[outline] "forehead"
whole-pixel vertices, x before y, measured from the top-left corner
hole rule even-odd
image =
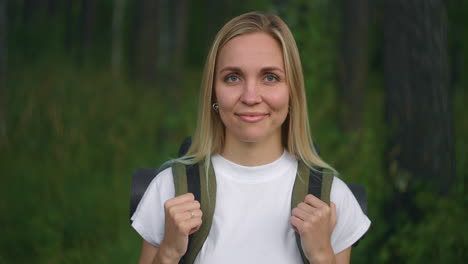
[[[281,46],[277,40],[265,33],[256,32],[235,37],[226,43],[219,52],[216,65],[217,71],[221,70],[223,67],[230,66],[239,67],[247,69],[268,66],[268,67],[273,66],[283,69],[284,68],[283,55]]]

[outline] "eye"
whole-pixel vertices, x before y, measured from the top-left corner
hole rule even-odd
[[[239,81],[239,77],[235,75],[229,75],[225,77],[224,80],[225,81],[229,83],[239,82],[237,81]]]
[[[279,81],[279,79],[276,75],[272,74],[267,74],[264,79],[264,81],[269,82],[275,82]]]

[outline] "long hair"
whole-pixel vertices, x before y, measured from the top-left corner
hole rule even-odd
[[[185,156],[176,160],[188,164],[197,163],[201,161],[205,162],[205,168],[209,167],[211,155],[221,151],[225,140],[225,128],[218,114],[212,110],[212,105],[216,99],[214,95],[214,85],[217,56],[226,43],[237,36],[258,32],[266,33],[278,41],[282,48],[286,78],[289,89],[290,114],[283,124],[282,131],[283,144],[286,150],[298,160],[304,161],[307,166],[333,169],[319,157],[313,145],[309,123],[302,67],[296,43],[291,32],[283,20],[274,14],[255,12],[250,12],[234,18],[225,24],[217,34],[206,59],[200,93],[197,126],[195,133],[192,139],[192,144]]]

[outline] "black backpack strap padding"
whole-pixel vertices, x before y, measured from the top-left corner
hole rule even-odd
[[[187,190],[188,192],[193,194],[195,198],[195,200],[200,201],[201,197],[200,175],[199,168],[198,164],[195,164],[191,165],[187,165],[186,168],[187,186]]]
[[[321,199],[322,187],[322,174],[323,168],[318,168],[320,169],[309,169],[310,173],[309,172],[308,192],[308,194],[311,194]]]
[[[130,216],[130,223],[132,223],[131,218],[135,212],[137,207],[145,192],[147,188],[153,179],[159,172],[159,170],[154,168],[137,168],[133,174],[132,178],[132,182],[130,202],[130,208],[129,212]]]
[[[179,150],[178,154],[180,158],[181,157],[184,156],[188,151],[190,147],[192,142],[191,137],[186,137],[180,147]]]
[[[347,184],[350,189],[357,200],[363,212],[367,215],[367,197],[364,185],[360,184]]]
[[[350,189],[357,200],[363,212],[367,215],[367,197],[364,185],[360,184],[347,184]],[[351,246],[356,247],[359,243],[365,236],[365,234],[357,240],[357,241]]]

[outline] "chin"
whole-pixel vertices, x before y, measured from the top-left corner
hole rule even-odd
[[[266,139],[268,137],[265,135],[251,134],[247,135],[243,134],[245,135],[239,135],[238,138],[241,142],[250,143],[257,143],[262,141]]]

